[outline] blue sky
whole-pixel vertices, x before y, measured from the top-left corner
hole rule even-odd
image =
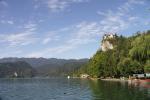
[[[150,10],[149,3],[150,5],[150,0],[0,0],[0,48],[1,46],[0,53],[0,58],[7,57],[35,57],[58,58],[66,58],[64,59],[75,58],[77,59],[82,58],[90,58],[100,47],[100,42],[102,38],[103,34],[108,32],[121,34],[125,36],[129,36],[138,31],[144,31],[150,29]]]

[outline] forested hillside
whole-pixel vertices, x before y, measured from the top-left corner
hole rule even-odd
[[[81,74],[86,73],[90,75],[92,77],[116,77],[125,76],[127,77],[135,73],[141,73],[150,72],[150,31],[146,31],[148,32],[138,32],[134,35],[129,37],[120,36],[116,36],[112,38],[104,39],[103,37],[102,43],[104,43],[104,42],[110,45],[111,43],[113,47],[107,49],[105,44],[105,48],[103,47],[105,51],[101,50],[103,49],[98,50],[85,66],[78,70],[74,73],[75,76],[79,76]],[[108,41],[109,43],[105,42]]]
[[[20,78],[27,78],[35,76],[35,72],[36,73],[35,69],[33,69],[28,63],[21,61],[17,61],[19,62],[10,62],[0,63],[0,78],[11,78],[15,77]]]
[[[47,58],[3,58],[1,59],[0,60],[0,77],[14,77],[14,73],[16,73],[19,75],[16,77],[30,77],[34,76],[41,77],[52,77],[65,76],[70,74],[76,70],[77,70],[86,63],[88,62],[88,59],[78,59],[80,60],[72,59],[67,60],[65,59]]]
[[[56,63],[52,62],[54,63],[48,63],[50,64],[43,65],[37,68],[36,67],[38,74],[38,76],[53,76],[51,77],[60,76],[65,76],[69,75],[75,71],[81,68],[84,64],[88,62],[88,59],[73,60],[73,59],[71,60],[64,60],[63,62],[59,63],[59,59]]]

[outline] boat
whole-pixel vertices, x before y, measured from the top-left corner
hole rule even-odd
[[[140,82],[150,83],[150,79],[141,79]]]
[[[70,79],[70,76],[67,76],[68,79]]]
[[[16,71],[14,74],[15,77],[18,77],[18,75]]]

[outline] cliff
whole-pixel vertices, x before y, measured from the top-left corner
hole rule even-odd
[[[106,51],[114,48],[114,46],[112,45],[114,45],[112,41],[115,40],[116,36],[117,38],[117,35],[111,34],[105,34],[103,37],[101,45],[101,49],[102,51]]]
[[[89,75],[91,76],[89,77],[100,78],[111,77],[115,77],[117,78],[121,76],[126,77],[132,76],[133,74],[137,74],[150,73],[150,31],[147,31],[143,32],[138,32],[132,36],[129,37],[119,36],[111,34],[105,34],[102,41],[101,45],[101,49],[98,50],[89,61],[87,64],[77,71],[76,72],[77,76],[78,75],[85,73]]]

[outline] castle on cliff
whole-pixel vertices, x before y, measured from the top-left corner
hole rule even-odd
[[[101,45],[101,47],[102,51],[106,51],[114,48],[112,42],[111,44],[109,40],[114,38],[118,35],[112,33],[108,33],[104,35],[103,38]]]

